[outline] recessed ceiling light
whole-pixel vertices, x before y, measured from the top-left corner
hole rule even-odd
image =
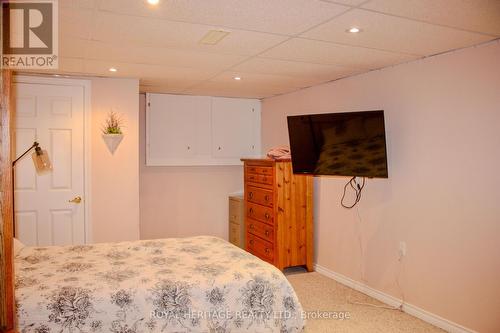
[[[113,72],[117,72],[117,69],[113,67],[112,67],[108,69],[110,70],[108,71]]]
[[[234,80],[238,80],[237,81],[241,80],[241,77],[234,77]]]
[[[147,0],[148,3],[152,5],[157,5],[159,2],[159,0]]]
[[[346,31],[346,32],[353,33],[357,33],[361,32],[361,29],[356,27],[352,27],[347,30]]]

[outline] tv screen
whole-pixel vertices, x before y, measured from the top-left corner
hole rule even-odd
[[[333,175],[378,178],[388,178],[384,116],[384,110],[372,111],[288,116],[288,126],[293,169],[294,173],[301,173],[319,175]]]

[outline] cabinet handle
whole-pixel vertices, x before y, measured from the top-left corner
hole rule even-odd
[[[251,240],[250,239],[249,244],[253,245],[255,243],[253,242],[255,241]]]
[[[265,181],[263,182],[267,181],[267,177],[265,176],[263,176],[262,179],[262,181]]]
[[[269,213],[265,213],[265,218],[268,220],[270,217]]]
[[[265,201],[269,201],[269,195],[265,195]]]
[[[250,214],[253,214],[253,208],[250,208],[249,210]]]
[[[254,229],[254,225],[252,224],[250,224],[249,228],[252,229]]]
[[[270,252],[270,249],[269,248],[265,248],[266,255],[267,254],[271,253]]]
[[[269,230],[268,229],[267,231],[266,229],[265,234],[268,238],[270,234]]]
[[[249,198],[252,199],[253,197],[253,192],[249,192]]]

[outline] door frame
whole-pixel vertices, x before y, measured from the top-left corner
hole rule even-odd
[[[84,215],[85,233],[84,238],[86,244],[92,243],[91,198],[91,81],[88,79],[81,79],[65,78],[51,76],[27,75],[13,75],[13,85],[20,83],[47,85],[58,85],[82,87],[84,92],[84,124],[83,128],[84,142],[84,191],[83,196],[85,205],[84,210]]]
[[[0,331],[10,332],[14,332],[15,310],[14,294],[13,235],[13,216],[12,175],[11,146],[12,123],[15,112],[12,97],[12,70],[0,69],[0,78],[1,82],[0,87],[0,126],[2,130],[0,134],[0,207],[0,266],[0,297],[0,309],[2,312],[0,315]]]

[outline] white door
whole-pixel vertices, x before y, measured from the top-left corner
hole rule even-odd
[[[43,150],[47,150],[53,167],[52,171],[43,175],[37,175],[31,156],[32,152],[19,160],[15,167],[15,227],[16,237],[26,244],[39,246],[56,245],[81,244],[85,243],[84,159],[84,113],[85,91],[83,86],[76,86],[51,84],[23,83],[14,84],[16,114],[14,135],[15,149],[15,157],[19,156],[37,140]],[[80,203],[73,199],[78,197],[82,199]]]

